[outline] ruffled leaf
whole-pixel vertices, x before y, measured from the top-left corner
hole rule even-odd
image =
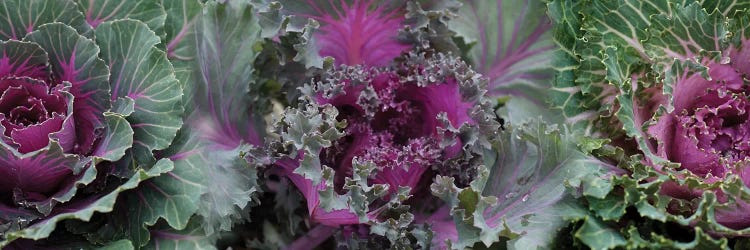
[[[160,153],[174,160],[177,169],[185,169],[185,173],[196,173],[193,175],[183,176],[184,181],[189,181],[193,185],[184,191],[185,195],[196,196],[199,201],[199,206],[190,209],[201,216],[202,231],[210,236],[220,231],[228,231],[237,220],[243,218],[243,210],[251,200],[257,185],[255,169],[247,165],[240,156],[242,152],[248,150],[247,145],[232,149],[215,150],[216,145],[202,140],[194,130],[186,128],[184,132],[180,132],[172,147]]]
[[[558,51],[554,65],[559,72],[556,78],[551,96],[553,104],[562,111],[567,123],[589,134],[600,133],[599,129],[608,125],[613,108],[611,104],[614,97],[618,92],[616,86],[629,79],[632,73],[638,73],[633,62],[647,58],[642,41],[648,37],[647,27],[651,24],[649,17],[656,14],[672,12],[667,1],[631,1],[627,0],[582,2],[561,0],[550,3],[550,16],[557,30],[555,38],[564,49]],[[581,16],[586,16],[589,22],[582,22]]]
[[[742,41],[745,36],[742,18],[748,2],[720,1],[552,1],[550,11],[557,25],[556,39],[567,49],[558,54],[561,72],[556,82],[561,108],[574,114],[594,118],[604,114],[599,125],[589,124],[589,132],[602,132],[615,140],[619,148],[608,146],[593,151],[602,158],[614,159],[631,172],[630,176],[613,178],[610,182],[614,189],[583,193],[595,217],[584,223],[583,232],[593,228],[620,235],[617,244],[598,242],[580,235],[580,240],[591,247],[622,246],[633,247],[726,248],[726,239],[715,239],[707,235],[746,235],[747,229],[737,230],[737,226],[747,221],[743,215],[748,198],[747,188],[737,176],[720,171],[710,175],[690,172],[702,151],[692,151],[690,143],[675,132],[689,128],[688,124],[678,124],[677,119],[694,111],[689,105],[697,103],[703,109],[702,101],[708,90],[727,85],[730,89],[742,84],[739,75],[743,73]],[[696,232],[685,242],[673,241],[669,235],[672,230],[690,230]],[[627,227],[609,222],[633,217],[639,216],[635,226]],[[617,110],[614,117],[608,105],[613,97]],[[727,162],[716,162],[717,169],[730,169]],[[684,161],[678,159],[681,153],[695,158]],[[624,153],[641,153],[645,156],[625,157]],[[600,89],[592,88],[599,82],[604,83]]]
[[[0,191],[6,194],[17,193],[15,200],[20,205],[35,209],[45,215],[49,215],[55,205],[59,202],[65,202],[71,199],[77,187],[75,181],[84,175],[82,170],[88,161],[78,156],[64,154],[60,145],[54,141],[50,141],[49,145],[42,149],[26,154],[20,154],[13,148],[0,141],[2,153],[0,157],[0,175],[5,181],[0,186]],[[83,184],[91,182],[91,176]],[[77,176],[70,180],[70,175]],[[48,197],[44,195],[49,193],[53,194]]]
[[[438,181],[432,185],[432,192],[452,206],[451,213],[457,226],[457,237],[451,239],[451,248],[460,249],[471,246],[480,241],[489,246],[503,236],[512,239],[507,243],[509,248],[526,249],[544,246],[553,241],[554,233],[566,223],[565,218],[576,218],[585,213],[585,209],[570,201],[571,197],[565,186],[579,187],[582,178],[589,176],[606,176],[611,171],[605,164],[579,151],[575,145],[576,139],[569,133],[537,122],[526,125],[517,125],[501,135],[501,139],[497,145],[497,157],[489,170],[483,170],[475,181],[468,188],[457,188],[449,182]]]

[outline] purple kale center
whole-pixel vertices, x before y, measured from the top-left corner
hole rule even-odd
[[[48,135],[61,130],[63,122],[67,114],[68,105],[65,96],[59,88],[50,88],[43,82],[24,77],[20,78],[9,77],[0,80],[0,113],[1,117],[0,122],[4,129],[4,134],[9,140],[10,144],[17,145],[19,152],[26,153],[40,149],[46,146],[49,141]]]
[[[392,193],[400,186],[416,187],[431,168],[442,159],[454,156],[439,145],[443,135],[437,132],[443,125],[437,119],[438,114],[445,113],[453,126],[457,127],[464,122],[473,123],[467,115],[472,104],[462,102],[456,81],[452,81],[424,86],[418,86],[412,83],[402,83],[396,75],[381,74],[370,82],[368,86],[350,86],[345,89],[346,93],[329,99],[319,98],[319,102],[333,104],[339,111],[338,121],[347,121],[346,136],[335,142],[334,146],[326,149],[320,154],[325,165],[334,166],[336,173],[334,184],[338,192],[344,193],[343,187],[346,176],[352,176],[352,159],[356,159],[374,162],[379,170],[371,179],[371,183],[388,184]],[[461,146],[460,142],[453,146]]]

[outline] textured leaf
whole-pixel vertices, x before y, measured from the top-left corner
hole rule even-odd
[[[607,117],[611,115],[613,98],[619,92],[616,87],[630,79],[632,73],[640,73],[633,63],[638,60],[648,60],[641,41],[647,39],[649,34],[647,30],[651,22],[649,16],[661,13],[672,14],[668,1],[634,1],[628,0],[583,2],[562,0],[550,4],[550,15],[558,30],[555,38],[563,48],[558,54],[555,66],[559,71],[551,99],[566,117],[566,122],[589,133],[596,133],[596,129],[609,123],[608,118],[599,119],[600,115]],[[582,23],[580,18],[586,15],[588,22]]]
[[[194,47],[193,42],[195,20],[202,8],[201,2],[197,0],[173,1],[167,0],[161,0],[161,4],[167,13],[166,19],[164,27],[166,34],[167,54],[170,59],[185,60],[189,60],[193,58]]]
[[[449,27],[471,47],[465,59],[473,64],[477,71],[490,78],[489,89],[491,95],[512,95],[526,98],[542,106],[546,106],[545,92],[550,85],[554,71],[551,66],[552,54],[555,48],[551,35],[551,24],[546,15],[546,9],[541,0],[508,1],[504,0],[470,0],[464,2],[455,19],[449,21]]]
[[[190,176],[183,176],[184,181],[189,180],[193,186],[186,190],[186,195],[200,197],[199,207],[193,208],[202,218],[203,232],[210,235],[220,231],[228,231],[237,220],[242,218],[244,209],[250,201],[257,185],[256,177],[257,173],[240,157],[241,152],[247,149],[245,145],[234,149],[224,149],[218,150],[215,144],[202,140],[196,132],[186,128],[185,132],[180,132],[172,147],[161,153],[175,161],[176,169],[189,173],[198,173]]]
[[[154,46],[160,42],[159,38],[142,22],[133,20],[121,20],[123,21],[106,22],[99,25],[95,31],[97,44],[100,45],[102,57],[111,70],[110,84],[112,84],[112,98],[129,97],[135,101],[134,112],[126,118],[134,129],[134,149],[138,155],[148,155],[153,150],[164,149],[169,146],[182,124],[182,89],[175,78],[173,67],[167,59],[166,54]]]
[[[261,30],[257,13],[249,3],[242,1],[228,1],[222,4],[212,1],[205,4],[203,11],[195,19],[196,38],[195,76],[196,82],[193,93],[195,110],[187,120],[191,120],[190,127],[181,139],[181,143],[171,149],[169,154],[181,157],[178,162],[201,172],[203,177],[200,181],[202,188],[201,203],[197,213],[204,219],[203,230],[209,234],[230,229],[235,222],[243,217],[243,211],[249,204],[256,189],[256,172],[240,156],[241,152],[249,150],[248,144],[259,145],[263,143],[262,137],[265,132],[265,122],[258,102],[264,98],[259,92],[250,92],[251,85],[257,84],[253,78],[253,63],[258,55],[257,46],[262,41],[260,37]]]
[[[165,39],[167,56],[174,66],[176,77],[184,89],[183,104],[188,112],[192,110],[191,108],[193,104],[191,100],[195,86],[194,62],[195,56],[195,24],[202,8],[202,3],[198,0],[187,0],[183,1],[161,0],[162,4],[167,14],[164,28],[166,33]]]
[[[719,23],[720,13],[734,13],[746,7],[747,3],[740,1],[708,0],[694,3],[690,12],[676,11],[688,5],[694,1],[645,1],[627,0],[605,1],[576,1],[560,0],[549,3],[549,11],[555,27],[555,40],[564,48],[558,51],[553,63],[558,72],[553,89],[552,100],[556,107],[562,110],[567,122],[583,129],[588,133],[596,133],[600,130],[613,130],[606,125],[612,122],[610,117],[614,108],[610,104],[618,93],[617,87],[628,92],[622,85],[634,75],[642,76],[648,68],[640,63],[653,63],[655,55],[668,55],[672,58],[691,59],[697,56],[702,57],[707,54],[701,50],[715,51],[717,46],[724,43],[727,32]],[[663,71],[671,64],[671,60],[657,59],[663,63],[658,66]],[[706,11],[712,14],[713,21],[708,22]],[[657,77],[664,72],[656,72]],[[586,23],[580,19],[585,16]]]
[[[134,246],[142,247],[150,240],[150,234],[146,227],[156,224],[159,219],[164,219],[170,227],[180,230],[185,228],[190,218],[197,210],[200,187],[201,172],[175,164],[174,169],[158,177],[141,184],[139,188],[125,194],[122,199],[123,206],[119,206],[114,212],[120,216],[125,216],[124,221],[119,221],[124,228],[126,235],[132,242]]]
[[[115,235],[123,235],[131,240],[136,247],[144,246],[154,234],[145,229],[163,219],[163,223],[157,224],[156,230],[164,231],[166,235],[195,232],[212,235],[219,230],[229,230],[252,197],[256,173],[239,156],[245,142],[260,143],[253,128],[246,125],[254,123],[248,116],[252,114],[247,108],[252,103],[246,87],[251,83],[252,63],[256,54],[253,50],[253,41],[258,40],[257,22],[251,7],[242,1],[231,1],[225,4],[213,2],[207,4],[203,12],[199,14],[200,2],[179,2],[164,3],[167,11],[175,15],[167,19],[166,31],[169,43],[167,56],[178,65],[178,75],[187,89],[201,89],[188,92],[185,99],[192,110],[186,120],[190,121],[189,126],[180,130],[169,148],[157,151],[155,157],[174,159],[175,169],[167,175],[144,184],[143,188],[127,195],[125,203],[130,204],[117,210],[130,213],[129,217],[114,216],[113,220],[122,222],[124,227],[107,229]],[[167,238],[152,247],[175,246],[197,244],[203,246],[208,243],[197,241],[190,243]],[[188,221],[195,212],[202,216],[192,220],[201,222],[188,225]],[[249,133],[242,135],[241,128]],[[196,32],[204,35],[195,36]]]
[[[87,24],[83,15],[78,9],[76,3],[71,0],[58,0],[54,1],[44,0],[5,0],[0,3],[0,30],[0,40],[4,40],[13,39],[18,40],[34,30],[41,25],[46,23],[59,22],[69,25],[75,28],[78,33],[86,36],[90,36],[91,27]]]
[[[522,126],[518,124],[509,133],[503,133],[502,139],[497,146],[497,158],[490,169],[482,173],[469,187],[462,189],[439,183],[433,184],[433,193],[453,206],[451,211],[458,230],[458,239],[450,243],[455,250],[471,246],[480,241],[489,246],[503,236],[511,239],[508,243],[508,248],[519,249],[530,249],[545,246],[552,241],[556,231],[566,223],[565,218],[577,218],[586,211],[576,204],[570,202],[565,185],[579,187],[582,178],[589,176],[607,176],[610,172],[609,167],[604,163],[582,153],[573,144],[576,140],[569,132],[544,125],[538,122]],[[463,198],[460,193],[470,190],[483,194],[476,202]],[[468,204],[477,207],[473,210]]]
[[[111,192],[102,196],[96,196],[81,200],[71,204],[67,207],[66,211],[47,218],[21,231],[8,233],[6,236],[6,241],[0,242],[0,247],[8,242],[20,238],[38,240],[48,237],[56,227],[57,223],[61,221],[71,219],[87,221],[96,213],[106,213],[112,211],[114,205],[118,195],[123,192],[138,187],[140,182],[168,172],[173,168],[171,161],[167,160],[160,160],[149,171],[139,170],[128,181],[121,185]]]
[[[618,232],[602,224],[601,222],[594,218],[588,218],[583,221],[583,226],[576,232],[575,236],[585,243],[585,244],[593,249],[611,249],[616,247],[625,245],[626,241]]]
[[[272,38],[278,35],[282,27],[288,24],[289,18],[281,14],[282,7],[281,3],[276,1],[270,0],[251,0],[251,2],[259,13],[259,23],[262,28],[261,37],[266,38]]]
[[[724,24],[724,17],[717,11],[709,16],[699,3],[691,4],[684,8],[678,8],[677,14],[668,16],[664,14],[658,15],[654,17],[651,25],[653,34],[646,44],[646,51],[653,57],[666,57],[681,60],[688,60],[697,57],[703,50],[708,51],[721,51],[721,45],[724,45],[727,36],[730,35]]]
[[[68,151],[83,154],[87,154],[92,151],[96,139],[95,131],[105,126],[105,121],[102,114],[111,107],[110,99],[109,70],[103,61],[98,57],[99,47],[91,40],[78,34],[73,28],[64,24],[55,23],[41,25],[37,30],[27,35],[24,39],[39,44],[49,55],[53,75],[58,82],[66,81],[72,84],[70,91],[75,98],[73,105],[73,113],[76,131],[76,140],[68,142],[62,141],[63,147]]]
[[[260,40],[260,27],[252,6],[241,1],[230,1],[224,4],[213,2],[207,3],[205,8],[197,23],[197,55],[196,59],[198,75],[195,97],[201,117],[195,118],[196,124],[203,137],[219,145],[223,145],[227,148],[236,148],[241,142],[256,144],[260,144],[263,131],[260,127],[262,119],[251,112],[253,108],[253,96],[248,95],[249,85],[253,83],[252,79],[253,69],[252,64],[258,53],[253,48]]]
[[[161,5],[160,0],[122,1],[95,0],[76,0],[80,11],[85,14],[86,22],[93,27],[96,28],[104,22],[125,19],[130,19],[142,21],[152,30],[161,36],[163,34],[165,21],[167,14]]]

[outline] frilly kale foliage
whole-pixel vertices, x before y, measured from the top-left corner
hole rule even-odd
[[[592,152],[604,159],[616,162],[628,171],[627,175],[614,177],[608,182],[610,187],[595,195],[584,195],[591,212],[575,230],[578,240],[593,248],[725,248],[741,246],[745,241],[734,237],[748,236],[748,181],[746,173],[747,157],[747,83],[747,5],[742,1],[551,1],[548,6],[555,28],[555,39],[563,48],[557,52],[555,65],[558,69],[552,100],[564,115],[564,119],[580,133],[605,138],[601,147]],[[605,241],[586,238],[595,229]]]

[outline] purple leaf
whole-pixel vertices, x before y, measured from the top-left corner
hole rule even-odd
[[[386,66],[403,52],[411,48],[412,46],[399,40],[399,31],[403,25],[406,2],[394,1],[366,0],[349,2],[345,1],[330,1],[318,0],[290,1],[281,1],[284,6],[282,12],[299,17],[298,19],[310,18],[318,22],[320,27],[312,36],[313,41],[308,41],[307,53],[315,53],[322,57],[329,56],[335,59],[337,65],[343,64],[350,65]],[[298,20],[292,20],[292,26],[296,23],[302,23]]]
[[[62,131],[64,122],[68,120],[68,114],[72,112],[73,97],[65,91],[67,85],[59,85],[52,89],[44,82],[26,77],[12,77],[0,79],[0,124],[4,129],[5,140],[9,145],[16,146],[19,153],[27,153],[46,147],[50,140],[50,135],[59,132],[64,134],[70,131]]]
[[[31,204],[36,203],[41,204],[48,200],[62,190],[66,191],[64,187],[71,177],[78,173],[82,166],[81,159],[77,156],[64,154],[57,143],[51,143],[46,150],[41,150],[26,154],[19,154],[13,149],[4,144],[0,146],[0,178],[4,180],[0,185],[0,193],[8,194],[14,193],[14,199],[18,202]],[[49,213],[52,207],[46,207],[39,212]]]

